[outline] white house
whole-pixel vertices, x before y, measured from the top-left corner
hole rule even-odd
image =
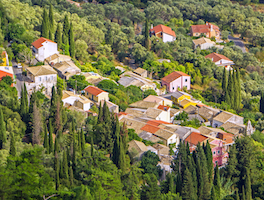
[[[54,42],[50,40],[43,37],[40,38],[32,43],[33,48],[32,49],[36,59],[41,62],[44,62],[45,59],[53,55],[58,53],[57,43]]]
[[[36,91],[44,89],[43,90],[43,92],[48,95],[51,95],[53,85],[54,86],[56,86],[57,82],[57,73],[53,68],[48,65],[42,65],[44,66],[40,66],[30,67],[26,68],[27,74],[28,79],[30,79],[30,81],[26,82],[25,81],[26,85],[28,92],[28,93],[32,93],[34,90]]]
[[[150,29],[150,36],[154,35],[155,36],[161,38],[164,43],[167,42],[172,42],[176,40],[176,35],[175,33],[170,27],[166,26],[159,24],[161,25],[155,26],[156,27]]]
[[[216,45],[216,43],[207,38],[201,37],[203,38],[201,38],[194,40],[193,39],[193,43],[194,49],[199,48],[202,50],[205,50],[210,48]]]
[[[212,123],[212,127],[215,128],[219,127],[226,123],[227,122],[231,122],[237,124],[241,124],[243,125],[244,118],[240,116],[224,111],[220,112],[216,117],[213,118]]]
[[[217,53],[212,53],[204,57],[210,59],[211,59],[213,63],[214,62],[217,66],[222,66],[226,68],[228,70],[232,70],[232,68],[233,70],[232,65],[234,65],[234,62],[225,56]]]
[[[87,98],[86,97],[74,94],[74,92],[68,91],[63,91],[63,94],[62,99],[63,105],[67,105],[66,104],[74,106],[79,108],[85,111],[88,111],[91,107],[93,103],[92,101]]]

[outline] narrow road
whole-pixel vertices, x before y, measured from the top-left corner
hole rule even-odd
[[[244,40],[242,40],[239,38],[233,37],[230,35],[229,34],[228,38],[230,41],[234,41],[234,44],[239,47],[242,51],[244,54],[246,51],[245,45],[243,41]]]
[[[17,65],[17,63],[13,61],[12,60],[13,70],[16,77],[16,83],[14,84],[18,92],[18,96],[20,99],[21,92],[21,88],[24,84],[24,80],[22,74],[22,69],[20,69],[16,67],[13,67]]]

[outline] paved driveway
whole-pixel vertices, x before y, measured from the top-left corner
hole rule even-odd
[[[242,51],[244,54],[246,51],[245,45],[243,41],[244,40],[242,40],[239,38],[233,37],[230,35],[229,34],[228,38],[230,41],[234,41],[234,44],[239,47]]]

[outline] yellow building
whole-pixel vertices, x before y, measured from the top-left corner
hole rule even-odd
[[[181,91],[177,91],[177,92],[172,93],[171,100],[172,100],[174,104],[180,104],[181,101],[185,99],[191,100],[192,96],[187,93]]]
[[[90,86],[92,85],[88,86],[84,89],[85,93],[85,96],[91,100],[96,102],[100,102],[102,100],[109,101],[108,92],[106,92],[94,86]]]
[[[6,51],[2,51],[2,63],[0,63],[0,66],[9,66],[9,64],[8,55]]]
[[[182,109],[184,109],[191,105],[194,106],[198,105],[197,104],[197,103],[193,101],[188,99],[183,99],[185,100],[180,101],[179,105],[182,107],[184,108]]]

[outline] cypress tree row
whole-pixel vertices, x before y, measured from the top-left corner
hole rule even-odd
[[[205,153],[207,161],[208,174],[209,182],[210,183],[212,183],[213,165],[213,161],[212,163],[213,158],[212,153],[208,139],[205,147]]]
[[[236,199],[234,200],[240,200],[238,190],[236,190]]]
[[[223,68],[224,70],[223,71],[222,86],[223,92],[225,96],[227,89],[227,71],[225,67]]]
[[[10,145],[10,149],[9,154],[12,156],[16,156],[16,148],[15,141],[13,133],[10,133],[11,137]]]
[[[192,200],[196,199],[196,194],[194,194],[194,190],[192,178],[191,174],[188,169],[187,167],[184,171],[183,178],[182,186],[182,190],[181,195],[182,193],[182,198],[187,200],[187,199]]]
[[[94,150],[93,146],[94,144],[93,140],[93,136],[91,136],[91,157],[93,157]]]
[[[69,178],[68,174],[69,170],[68,167],[68,163],[66,151],[63,151],[63,164],[62,162],[63,170],[63,176],[62,177],[68,180]]]
[[[3,146],[6,141],[6,128],[3,116],[2,108],[0,106],[0,149],[3,149]]]
[[[62,47],[62,36],[60,23],[57,24],[57,29],[55,35],[55,42],[57,43],[58,49],[61,49]]]
[[[49,142],[48,137],[47,126],[45,122],[44,124],[44,141],[43,145],[46,150],[47,153],[49,153]]]
[[[245,195],[247,200],[252,200],[251,183],[250,173],[248,168],[246,168],[246,172],[245,187]]]
[[[59,187],[59,161],[57,152],[55,152],[54,161],[54,165],[55,175],[56,189],[57,191]]]
[[[41,36],[45,38],[49,38],[49,20],[48,15],[46,11],[46,9],[44,9],[43,15],[43,19],[41,29]]]
[[[148,21],[146,18],[145,25],[145,40],[144,41],[145,47],[147,50],[147,52],[150,48],[149,39],[149,28]]]
[[[75,58],[75,44],[74,40],[73,27],[72,23],[71,22],[70,27],[69,40],[70,44],[69,48],[70,52],[70,56],[74,58]]]
[[[85,145],[86,141],[85,142],[85,137],[83,129],[81,129],[81,151],[83,155],[85,149]]]
[[[227,88],[230,100],[229,105],[230,103],[231,107],[233,107],[234,99],[234,92],[233,77],[230,69],[229,71],[228,84],[228,88]]]

